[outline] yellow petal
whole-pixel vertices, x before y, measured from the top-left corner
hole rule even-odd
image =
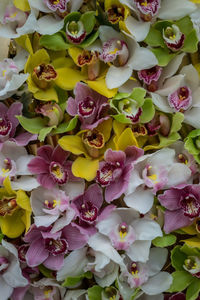
[[[4,181],[3,180],[3,184],[8,194],[13,195],[17,194],[15,193],[17,192],[13,191],[11,185],[9,177],[6,177]]]
[[[43,90],[42,89],[38,89],[38,90],[35,94],[34,92],[34,97],[37,99],[45,101],[50,101],[54,100],[54,101],[58,102],[58,96],[55,89],[52,86],[51,88]]]
[[[50,59],[49,55],[45,49],[41,49],[39,50],[33,54],[32,54],[29,56],[25,66],[24,72],[27,73],[32,73],[34,68],[39,65],[43,63],[49,63]]]
[[[27,80],[28,88],[28,90],[34,94],[37,92],[38,92],[39,89],[35,83],[32,79],[31,75],[30,74]]]
[[[28,0],[13,0],[13,5],[14,3],[15,7],[23,11],[25,11],[25,12],[30,10],[30,6],[29,5]]]
[[[78,62],[78,58],[79,56],[83,51],[83,49],[76,47],[72,47],[68,49],[68,52],[71,57],[73,60],[75,64],[79,66]]]
[[[99,162],[98,160],[94,160],[81,157],[79,157],[73,162],[72,167],[72,172],[74,176],[86,179],[87,181],[91,181],[92,180],[96,177],[96,173],[99,167]]]
[[[60,139],[59,139],[58,143],[64,150],[69,151],[76,155],[85,154],[87,156],[86,150],[82,142],[82,140],[80,136],[75,135],[68,135],[66,136],[65,136]]]
[[[185,242],[188,246],[192,247],[195,247],[200,248],[200,239],[196,237],[195,237],[185,240],[182,241]]]
[[[99,124],[96,128],[96,129],[102,133],[104,137],[104,141],[107,142],[110,138],[112,127],[112,119],[110,118],[106,120]]]
[[[18,209],[10,216],[0,217],[0,222],[1,230],[3,234],[10,238],[16,238],[18,237],[24,232],[25,228],[24,222],[22,221],[23,211],[22,209]]]
[[[133,145],[138,147],[138,144],[136,139],[131,129],[132,128],[126,128],[123,132],[118,139],[116,146],[117,150],[121,150],[123,151],[129,146],[133,146]]]
[[[192,225],[190,226],[181,228],[181,230],[182,230],[186,233],[190,235],[196,235],[197,233],[197,232],[194,226]]]
[[[79,81],[84,81],[85,77],[82,75],[80,71],[69,68],[60,68],[56,70],[58,75],[58,77],[55,81],[56,85],[65,90],[70,90],[74,89],[74,88]]]
[[[20,191],[17,191],[16,195],[17,193],[17,196],[16,201],[19,206],[25,210],[29,211],[30,213],[32,210],[30,204],[30,200],[26,193],[22,190],[18,190]]]
[[[58,58],[54,60],[53,59],[52,65],[53,65],[55,69],[63,68],[68,67],[66,68],[71,68],[75,66],[72,59],[68,57],[60,57]]]
[[[124,130],[126,126],[126,125],[115,120],[113,122],[113,127],[114,133],[118,136],[122,135],[121,134]]]
[[[111,98],[115,96],[117,92],[118,89],[117,88],[113,89],[108,89],[106,84],[105,79],[104,77],[100,77],[93,81],[87,80],[84,81],[89,85],[89,87],[96,91],[100,94],[108,98]]]
[[[23,222],[25,226],[26,232],[28,231],[31,225],[31,212],[27,211],[25,211],[21,219],[22,219]]]
[[[26,50],[31,54],[33,54],[33,50],[32,45],[30,39],[28,35],[22,35],[24,36],[20,36],[20,37],[15,39],[15,40],[20,46]]]

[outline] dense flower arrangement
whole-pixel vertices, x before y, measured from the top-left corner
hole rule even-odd
[[[200,0],[0,0],[0,201],[0,300],[191,300],[200,299],[200,74],[200,59],[198,48],[200,37]]]

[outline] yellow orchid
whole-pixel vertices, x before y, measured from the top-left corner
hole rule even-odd
[[[120,31],[121,30],[128,32],[127,27],[126,29],[125,21],[130,14],[130,9],[125,5],[121,3],[117,0],[105,0],[104,5],[105,11],[107,15],[108,19],[111,24],[119,24]]]
[[[112,118],[106,120],[100,124],[93,130],[85,130],[81,131],[75,135],[68,135],[61,138],[58,142],[59,144],[64,150],[69,151],[75,155],[81,155],[73,162],[72,167],[72,172],[75,176],[83,178],[89,181],[93,180],[99,167],[99,160],[103,159],[103,155],[107,148],[111,148],[112,139],[110,142],[110,138],[112,127]]]
[[[98,59],[98,54],[95,52],[84,50],[80,48],[76,47],[72,47],[68,49],[68,52],[71,57],[76,65],[81,68],[81,71],[75,71],[82,75],[82,81],[83,81],[88,84],[88,86],[102,95],[108,98],[110,98],[114,97],[117,92],[117,89],[108,89],[105,80],[105,78],[107,70],[105,69],[99,74],[100,63]],[[96,75],[94,73],[97,71]]]
[[[200,220],[198,219],[196,219],[192,225],[185,227],[181,228],[181,229],[185,234],[192,235],[193,237],[182,241],[188,245],[188,246],[192,247],[196,247],[200,248]]]
[[[0,189],[0,227],[3,234],[10,238],[16,238],[22,234],[26,229],[26,233],[31,225],[31,218],[30,220],[32,210],[31,209],[30,202],[29,198],[25,192],[21,190],[17,191],[12,190],[9,178],[8,176],[4,181],[4,187]]]
[[[113,139],[113,141],[116,150],[120,150],[124,151],[128,146],[135,146],[139,147],[135,136],[131,128],[126,125],[115,120],[114,120],[113,124],[113,128],[115,135]]]
[[[58,96],[56,90],[56,86],[57,86],[65,90],[70,90],[75,87],[76,83],[84,79],[84,77],[76,70],[72,68],[74,66],[73,61],[69,58],[61,57],[51,62],[50,56],[45,49],[41,49],[30,55],[25,66],[25,72],[30,74],[27,80],[28,84],[29,91],[33,93],[35,98],[40,100],[47,101],[54,101],[58,102]]]
[[[25,12],[30,10],[30,8],[28,0],[13,0],[13,5],[14,3],[15,7]]]

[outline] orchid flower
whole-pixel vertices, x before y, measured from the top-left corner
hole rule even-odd
[[[2,185],[5,178],[9,177],[11,181],[11,187],[15,190],[17,190],[22,189],[26,191],[30,191],[35,188],[38,187],[39,184],[36,179],[31,176],[32,175],[27,166],[29,162],[33,159],[33,155],[28,155],[26,149],[23,147],[17,146],[14,142],[8,141],[6,141],[3,145],[0,155],[0,185]]]
[[[148,218],[140,218],[137,212],[130,208],[116,208],[110,215],[107,219],[97,222],[96,227],[98,230],[100,235],[106,236],[108,240],[110,240],[112,247],[119,251],[124,250],[131,260],[135,261],[146,262],[148,259],[151,240],[158,236],[162,236],[162,233],[160,227],[157,223],[153,221]],[[100,251],[100,249],[103,248],[103,244],[101,247],[101,241],[96,239],[97,245],[93,250]]]
[[[9,108],[5,105],[6,104],[0,103],[0,149],[2,149],[4,142],[9,141],[7,140],[13,141],[19,146],[23,146],[27,145],[30,141],[35,140],[37,136],[31,134],[27,132],[23,133],[18,134],[20,135],[15,136],[17,127],[19,123],[19,122],[16,117],[17,115],[21,115],[22,111],[22,104],[18,102],[14,102]]]
[[[125,83],[132,75],[133,70],[139,70],[152,67],[157,64],[157,59],[151,51],[146,48],[140,47],[138,43],[134,39],[128,35],[123,34],[116,31],[112,28],[108,26],[100,26],[99,30],[100,32],[100,37],[102,44],[102,50],[100,58],[104,63],[114,63],[110,67],[106,75],[106,83],[108,88],[110,89],[118,87]]]
[[[182,183],[186,182],[190,179],[191,175],[191,171],[187,165],[183,164],[176,160],[175,153],[173,149],[166,148],[149,155],[145,155],[141,157],[134,163],[134,167],[130,178],[128,188],[125,194],[124,200],[127,205],[135,209],[141,213],[146,213],[151,209],[154,200],[154,196],[158,190],[173,186]]]
[[[4,240],[2,240],[2,244],[0,246],[0,267],[1,271],[0,278],[1,300],[5,300],[9,299],[14,289],[14,288],[27,286],[28,282],[27,280],[22,274],[22,273],[18,259],[18,254],[17,250],[14,245]]]

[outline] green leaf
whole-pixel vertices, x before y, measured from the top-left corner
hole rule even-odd
[[[173,281],[171,286],[169,290],[167,291],[172,293],[175,292],[180,292],[187,288],[189,286],[193,279],[192,275],[186,271],[174,271],[176,272],[172,273]]]
[[[181,50],[185,52],[191,53],[195,53],[198,49],[198,39],[197,34],[195,29],[193,29],[189,35],[187,35],[185,39],[183,48]]]
[[[81,48],[85,48],[92,44],[98,37],[99,35],[99,31],[96,31],[96,32],[92,34],[79,45]]]
[[[92,31],[95,25],[96,21],[95,16],[95,12],[93,11],[89,11],[85,13],[81,16],[80,20],[82,21],[82,22],[84,26],[84,30],[85,29],[87,34],[90,34]]]
[[[175,244],[176,240],[176,236],[172,234],[168,234],[166,235],[162,236],[164,237],[159,237],[155,238],[152,242],[154,246],[164,248],[162,247],[167,247],[172,245]]]
[[[169,50],[161,48],[153,48],[155,49],[150,49],[155,55],[158,61],[158,65],[163,67],[168,65],[168,63],[177,55],[174,53],[170,53]]]
[[[56,128],[55,124],[54,126],[46,127],[42,128],[40,131],[38,138],[40,141],[40,142],[44,141],[46,137],[52,130],[52,129]]]
[[[41,118],[39,117],[30,119],[22,116],[16,116],[16,117],[19,121],[22,127],[29,132],[33,134],[37,134],[41,131],[40,130],[44,128],[48,122],[48,119],[46,118]]]
[[[81,283],[81,280],[85,278],[90,279],[92,278],[93,274],[89,271],[85,273],[77,276],[71,277],[67,277],[62,285],[64,287],[70,286],[74,286],[78,284],[80,281]]]
[[[141,123],[145,123],[150,122],[153,118],[155,114],[155,108],[151,98],[146,98],[148,99],[145,99],[144,105],[142,107],[142,111],[143,111],[141,116],[140,117],[140,121]]]
[[[186,294],[186,300],[194,300],[198,298],[200,291],[200,280],[198,278],[194,278],[191,284],[188,288]]]
[[[72,130],[76,127],[78,119],[78,116],[76,116],[67,123],[61,123],[57,128],[52,131],[52,133],[53,135],[62,133],[67,132]]]
[[[144,42],[153,47],[157,47],[161,46],[161,47],[165,46],[165,45],[162,34],[160,31],[152,27],[151,28],[145,40],[144,41]]]
[[[103,288],[99,286],[96,285],[88,289],[88,296],[89,300],[100,300],[102,299],[101,294],[101,293],[103,290]]]
[[[52,35],[43,35],[40,39],[40,45],[48,49],[56,51],[65,50],[70,48],[71,46],[70,44],[65,41],[62,34],[58,32]]]
[[[175,246],[171,252],[171,262],[173,267],[177,270],[182,270],[180,271],[184,270],[183,268],[184,262],[187,258],[187,255],[181,251],[181,246],[176,246],[176,248]]]
[[[52,275],[53,271],[47,268],[43,265],[42,264],[38,266],[39,270],[45,277],[50,278],[54,278],[53,273]]]

